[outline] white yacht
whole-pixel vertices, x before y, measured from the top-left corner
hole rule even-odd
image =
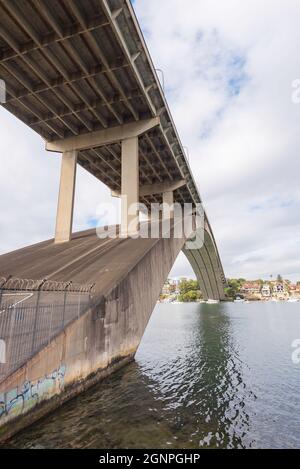
[[[234,301],[234,303],[244,303],[245,301],[246,300],[240,297],[237,297]]]
[[[208,304],[218,304],[221,302],[219,300],[207,299],[209,300],[205,303]]]
[[[287,301],[287,302],[291,303],[295,303],[300,301],[299,300],[298,298],[289,298]]]

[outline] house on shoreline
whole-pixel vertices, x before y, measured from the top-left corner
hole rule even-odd
[[[290,298],[300,298],[300,284],[292,284],[288,281],[282,280],[284,281],[268,281],[264,282],[260,281],[248,281],[243,284],[240,289],[238,293],[244,296],[249,299],[254,299],[269,300],[273,298],[279,300],[286,300]]]

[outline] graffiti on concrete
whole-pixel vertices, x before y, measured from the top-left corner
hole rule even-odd
[[[12,418],[26,412],[40,402],[49,398],[63,389],[64,385],[64,380],[66,369],[64,365],[63,365],[49,374],[41,378],[34,382],[29,381],[25,381],[21,387],[17,387],[4,393],[0,393],[0,420],[6,417]]]

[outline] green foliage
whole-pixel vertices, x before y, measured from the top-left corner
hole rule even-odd
[[[179,285],[179,289],[180,295],[179,294],[178,300],[182,302],[194,302],[199,300],[203,297],[200,291],[199,284],[197,281],[193,280],[182,280]]]
[[[238,294],[242,286],[246,281],[245,279],[242,278],[238,279],[227,279],[227,283],[228,287],[224,289],[226,297],[231,299],[235,298]]]
[[[184,294],[189,292],[192,291],[198,291],[200,290],[198,281],[193,280],[184,280],[180,282],[179,286],[179,290],[180,294]]]
[[[247,281],[244,279],[228,279],[227,282],[229,287],[236,288],[238,289],[239,288]]]
[[[247,280],[243,278],[239,278],[241,279],[238,279],[239,284],[241,285],[245,284]]]
[[[159,298],[160,300],[164,300],[168,298],[168,295],[164,294],[161,294]]]
[[[232,298],[232,299],[236,297],[237,291],[237,290],[231,287],[228,287],[224,289],[225,293],[225,294],[227,298]]]
[[[199,291],[193,290],[189,290],[191,291],[188,291],[179,295],[179,298],[178,298],[180,302],[195,302],[201,299],[201,295]]]

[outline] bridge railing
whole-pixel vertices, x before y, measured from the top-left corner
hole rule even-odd
[[[32,356],[45,346],[69,324],[84,313],[92,304],[94,285],[81,285],[70,282],[57,282],[46,280],[38,281],[36,280],[0,277],[0,381],[22,365]]]
[[[95,286],[94,284],[90,285],[83,285],[70,281],[66,282],[60,281],[55,281],[47,279],[40,280],[26,279],[19,278],[11,276],[0,276],[0,295],[2,290],[23,291],[68,291],[82,293],[86,293],[94,291]]]

